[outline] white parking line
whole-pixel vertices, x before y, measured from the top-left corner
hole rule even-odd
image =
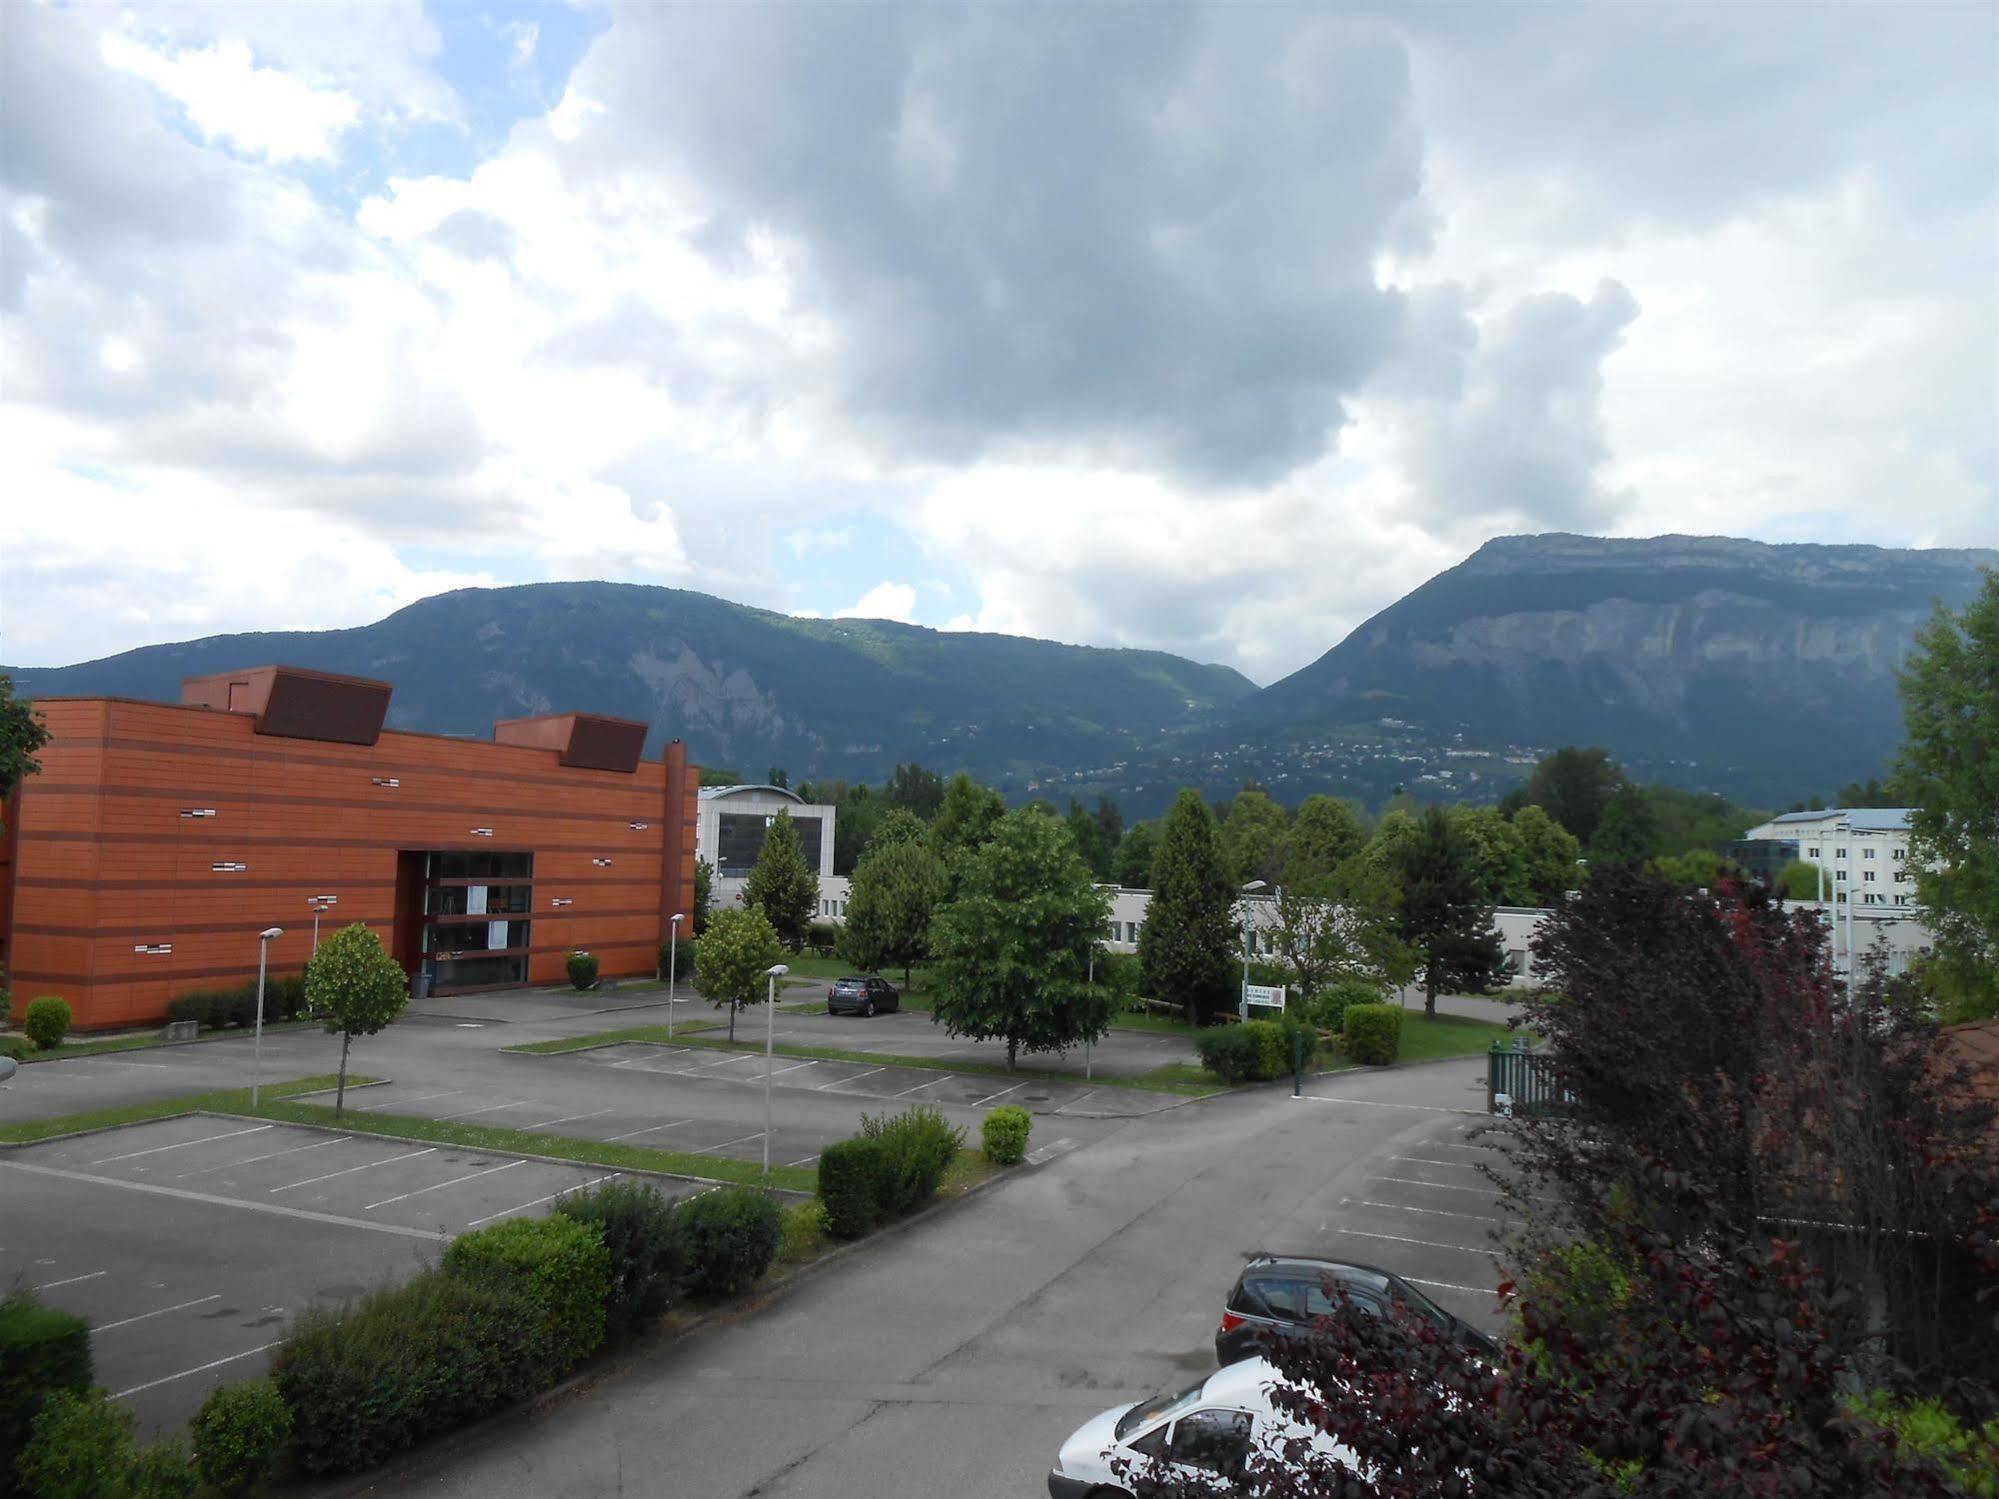
[[[436,1122],[441,1122],[477,1116],[481,1114],[528,1106],[533,1101],[515,1101],[513,1102],[460,1112],[443,1116],[435,1116]]]
[[[376,1208],[394,1203],[526,1164],[525,1160],[518,1159],[510,1162],[464,1175],[365,1205],[361,1211],[371,1211]]]
[[[978,1100],[969,1106],[975,1108],[982,1107],[996,1099],[1003,1097],[1026,1086],[1026,1083],[1020,1083],[987,1096]]]
[[[892,1095],[891,1098],[900,1098],[929,1087],[951,1080],[954,1074],[946,1073],[939,1076]]]
[[[1391,1155],[1386,1158],[1391,1160],[1434,1165],[1458,1169],[1479,1170],[1477,1163],[1454,1161],[1428,1157],[1405,1155]]]
[[[227,1162],[177,1174],[176,1179],[182,1179],[276,1158],[286,1155],[314,1150],[349,1141],[356,1137],[345,1136],[308,1145],[292,1147],[280,1151],[235,1161]]]
[[[1484,1194],[1490,1198],[1496,1197],[1498,1189],[1491,1185],[1470,1186],[1433,1182],[1395,1176],[1381,1176],[1375,1180],[1400,1184],[1417,1185],[1436,1190],[1451,1190]]]
[[[613,1111],[610,1107],[592,1112],[561,1117],[516,1126],[523,1129],[539,1129],[558,1124],[594,1118]]]
[[[179,1070],[175,1065],[128,1060],[121,1057],[104,1059],[121,1067],[131,1067],[158,1070]]]
[[[388,1164],[435,1153],[435,1146],[424,1149],[365,1163],[339,1171],[269,1189],[269,1194],[275,1194]]]
[[[1061,1114],[1069,1108],[1074,1107],[1101,1090],[1097,1089],[1091,1089],[1052,1111],[1056,1114]]]
[[[38,1284],[30,1289],[41,1291],[88,1281],[103,1277],[110,1272],[104,1270],[99,1271],[55,1281]]]
[[[1388,1203],[1365,1199],[1342,1199],[1343,1205],[1348,1203],[1400,1212],[1409,1212],[1433,1216],[1443,1216],[1495,1224],[1504,1224],[1510,1220],[1489,1215],[1473,1214],[1419,1207],[1406,1204]]]
[[[799,1070],[813,1066],[818,1065],[818,1059],[792,1064],[782,1068],[777,1068],[771,1073],[772,1077],[794,1070]]]
[[[230,1138],[271,1129],[272,1125],[263,1125],[198,1138],[169,1145],[134,1151],[108,1157],[92,1159],[84,1164],[93,1166],[121,1161]]]
[[[818,1160],[820,1155],[814,1154],[798,1160],[786,1164],[791,1167],[800,1167],[808,1165]]]
[[[383,1105],[403,1105],[457,1095],[463,1090],[443,1090],[437,1092],[400,1098],[390,1095],[383,1098]]]
[[[1419,1278],[1411,1276],[1401,1277],[1414,1284],[1441,1289],[1451,1290],[1486,1296],[1497,1296],[1496,1287],[1478,1287]]]
[[[123,1390],[114,1393],[113,1399],[124,1399],[141,1392],[256,1355],[278,1346],[282,1340],[277,1340],[245,1351]]]
[[[114,1322],[92,1325],[90,1330],[93,1336],[155,1317],[205,1304],[222,1298],[219,1292],[211,1295],[153,1311],[125,1318]]]
[[[690,1153],[697,1154],[712,1153],[754,1140],[762,1138],[763,1132],[759,1131],[734,1140],[727,1141],[717,1145],[699,1148]]]
[[[618,1177],[624,1173],[614,1172],[590,1180],[534,1200],[470,1222],[465,1226],[473,1228],[525,1210]]]
[[[1445,1113],[1487,1117],[1487,1111],[1462,1108],[1364,1100],[1330,1095],[1308,1095],[1295,1095],[1298,1100],[1315,1102]]]
[[[1427,1240],[1411,1237],[1386,1234],[1330,1226],[1324,1231],[1336,1234],[1479,1255],[1488,1258],[1493,1254],[1490,1247],[1474,1248],[1461,1245]]]
[[[835,1088],[844,1083],[849,1083],[858,1081],[862,1078],[887,1070],[886,1066],[879,1066],[867,1070],[819,1087],[814,1091],[827,1091]]]
[[[691,1118],[665,1124],[648,1127],[607,1138],[606,1143],[612,1143],[648,1133],[659,1132],[676,1128],[694,1122]]]

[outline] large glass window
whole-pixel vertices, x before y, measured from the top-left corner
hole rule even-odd
[[[425,948],[441,958],[458,953],[524,948],[529,944],[529,922],[520,920],[433,923],[426,928]]]
[[[454,958],[439,956],[436,982],[441,990],[486,986],[518,985],[526,983],[528,958],[526,954],[505,954],[501,955],[471,955]]]
[[[429,877],[433,880],[480,879],[532,880],[533,856],[531,852],[469,850],[436,852],[429,856]]]
[[[532,885],[455,885],[430,887],[426,893],[426,915],[451,916],[489,914],[526,914],[532,910]]]
[[[745,877],[751,872],[762,849],[768,826],[775,814],[726,812],[718,814],[716,871],[726,877]],[[801,855],[808,870],[816,874],[820,867],[823,827],[822,820],[815,816],[792,817]]]

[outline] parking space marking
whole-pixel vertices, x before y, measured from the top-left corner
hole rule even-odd
[[[803,1069],[818,1065],[818,1058],[808,1061],[797,1063],[776,1069],[770,1075],[774,1077],[790,1071]]]
[[[1496,1287],[1478,1287],[1419,1278],[1411,1276],[1401,1277],[1415,1284],[1435,1288],[1488,1296],[1496,1296]]]
[[[849,1083],[856,1082],[865,1077],[874,1075],[888,1069],[886,1066],[878,1066],[868,1070],[843,1079],[836,1079],[834,1083],[823,1085],[813,1091],[826,1091],[834,1089],[842,1083]]]
[[[179,1070],[174,1065],[151,1062],[132,1061],[122,1058],[108,1059],[118,1066],[125,1067],[143,1068],[157,1070]]]
[[[605,1108],[593,1112],[560,1117],[517,1126],[524,1129],[539,1129],[562,1123],[573,1122],[597,1117],[612,1112],[612,1108]]]
[[[1478,1248],[1417,1238],[1350,1229],[1328,1225],[1322,1231],[1343,1235],[1479,1255],[1490,1258],[1492,1251],[1488,1248],[1482,1247]]]
[[[1404,1155],[1388,1155],[1387,1159],[1391,1160],[1434,1165],[1458,1169],[1475,1170],[1479,1169],[1476,1163],[1446,1160],[1428,1157]]]
[[[1486,1111],[1462,1108],[1355,1099],[1333,1095],[1296,1095],[1301,1101],[1305,1101],[1456,1114],[1486,1117]]]
[[[368,1211],[430,1192],[459,1184],[526,1164],[525,1160],[517,1159],[498,1166],[488,1168],[417,1189],[363,1206],[362,1211]]]
[[[1375,1178],[1377,1181],[1420,1186],[1435,1190],[1449,1190],[1484,1194],[1491,1198],[1498,1190],[1490,1184],[1474,1186],[1440,1183],[1385,1175]]]
[[[952,1079],[954,1075],[947,1073],[891,1095],[892,1098],[901,1098],[907,1095]]]
[[[1026,1086],[1026,1083],[1020,1083],[989,1095],[978,1100],[969,1106],[975,1108],[982,1107],[996,1099],[1001,1098]]]
[[[320,1176],[268,1189],[269,1194],[287,1191],[384,1165],[435,1153],[435,1146],[421,1150],[384,1158]]]
[[[612,1172],[543,1197],[469,1222],[466,1228],[475,1228],[496,1220],[560,1198],[623,1175],[619,1172]]]
[[[764,1131],[759,1131],[735,1140],[727,1141],[717,1145],[698,1148],[691,1153],[695,1154],[704,1154],[718,1151],[753,1140],[762,1138]]]
[[[704,1070],[716,1067],[729,1065],[736,1062],[754,1060],[756,1054],[749,1052],[730,1053],[716,1061],[701,1063],[696,1070]]]
[[[533,1101],[513,1101],[512,1102],[459,1112],[443,1116],[435,1116],[436,1122],[441,1122],[472,1117],[482,1114],[527,1106]]]
[[[1442,1216],[1466,1219],[1471,1221],[1498,1224],[1504,1224],[1510,1220],[1499,1217],[1426,1208],[1405,1204],[1389,1203],[1365,1199],[1342,1199],[1342,1205],[1350,1204],[1401,1212],[1410,1212],[1433,1216]]]
[[[0,1158],[0,1170],[12,1170],[217,1206],[278,1215],[299,1220],[367,1230],[436,1242],[446,1242],[450,1236],[439,1232],[340,1216],[333,1214],[206,1193],[149,1182],[106,1176]]]
[[[93,1336],[156,1317],[221,1299],[220,1292],[207,1296],[104,1324],[93,1324],[90,1329]]]
[[[196,1367],[185,1370],[114,1393],[113,1399],[123,1399],[154,1388],[253,1356],[279,1346],[281,1339]]]
[[[417,1102],[433,1100],[442,1097],[454,1096],[463,1090],[443,1090],[438,1092],[399,1098],[390,1096],[385,1099],[385,1103],[402,1104],[412,1104]],[[360,1106],[356,1105],[359,1111],[368,1111]]]
[[[647,1133],[658,1132],[675,1128],[694,1122],[691,1118],[665,1124],[653,1126],[610,1137],[604,1143],[613,1143]]]
[[[108,1157],[94,1159],[84,1164],[93,1166],[122,1161],[253,1133],[268,1131],[272,1126],[267,1124],[179,1142],[173,1144],[134,1151]]]
[[[176,1180],[229,1169],[280,1157],[285,1155],[318,1149],[352,1140],[352,1135],[320,1141],[310,1145],[291,1147],[287,1149],[237,1161],[227,1162],[177,1174]]]
[[[806,1157],[799,1160],[787,1163],[791,1167],[800,1167],[808,1165],[818,1160],[820,1155],[815,1154]]]
[[[107,1275],[109,1271],[101,1270],[99,1271],[50,1282],[42,1283],[31,1288],[36,1291],[41,1291],[97,1279]]]
[[[1069,1108],[1074,1107],[1086,1099],[1094,1096],[1101,1089],[1091,1089],[1054,1110],[1054,1114],[1061,1114]]]
[[[651,1070],[647,1065],[664,1057],[686,1054],[693,1049],[688,1047],[656,1048],[655,1054],[621,1060],[610,1064],[614,1069],[637,1068],[644,1070]]]

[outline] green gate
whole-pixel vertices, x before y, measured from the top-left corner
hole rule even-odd
[[[1551,1054],[1527,1050],[1518,1040],[1511,1048],[1495,1041],[1488,1055],[1488,1112],[1512,1115],[1541,1116],[1566,1112],[1573,1100],[1558,1084]]]

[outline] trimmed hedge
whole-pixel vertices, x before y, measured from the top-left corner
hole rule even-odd
[[[61,1393],[86,1391],[91,1385],[93,1370],[88,1326],[82,1319],[44,1305],[30,1291],[19,1290],[0,1300],[0,1480],[9,1477],[28,1439],[32,1424],[46,1399]],[[4,1481],[0,1481],[0,1493],[7,1491]]]
[[[1381,1003],[1381,986],[1363,979],[1345,978],[1334,981],[1319,992],[1311,1001],[1311,1018],[1320,1029],[1337,1034],[1342,1033],[1346,1010],[1352,1005]]]
[[[1209,1028],[1201,1033],[1196,1042],[1203,1065],[1225,1083],[1265,1081],[1289,1075],[1294,1064],[1294,1038],[1303,1038],[1303,1061],[1309,1065],[1317,1050],[1317,1034],[1309,1027],[1287,1014],[1279,1018],[1258,1020]]]
[[[31,1000],[25,1011],[22,1026],[23,1033],[41,1050],[51,1050],[58,1047],[69,1030],[73,1019],[71,1008],[60,996],[47,995]]]
[[[572,951],[566,956],[565,967],[567,975],[574,988],[580,991],[587,990],[597,981],[601,961],[590,953]]]
[[[823,955],[830,956],[834,953],[840,931],[839,927],[830,923],[815,922],[808,924],[805,939],[805,946]]]
[[[658,950],[658,974],[663,982],[673,977],[676,985],[686,985],[691,991],[698,948],[698,938],[684,931],[675,944],[661,943]]]
[[[292,1449],[299,1465],[311,1473],[357,1472],[370,1467],[428,1437],[451,1429],[535,1392],[546,1384],[557,1353],[546,1314],[511,1279],[494,1276],[467,1277],[435,1270],[421,1273],[401,1287],[377,1292],[346,1308],[310,1308],[296,1324],[273,1360],[271,1376],[293,1417]]]
[[[981,1125],[983,1151],[988,1161],[996,1165],[1007,1166],[1017,1164],[1024,1159],[1032,1125],[1032,1116],[1026,1109],[1012,1105],[1002,1105],[988,1111]]]
[[[94,1388],[81,1391],[67,1390],[52,1393],[34,1418],[28,1440],[14,1468],[24,1492],[36,1499],[121,1499],[126,1491],[124,1481],[133,1462],[132,1415],[112,1400],[107,1390]]]
[[[19,1061],[26,1059],[36,1048],[24,1035],[11,1033],[0,1033],[0,1057],[7,1057]]]
[[[724,1295],[743,1291],[766,1272],[775,1255],[782,1228],[780,1207],[770,1195],[753,1187],[739,1186],[707,1191],[680,1204],[676,1211],[688,1250],[687,1289],[700,1295]]]
[[[830,1145],[822,1152],[818,1166],[818,1196],[824,1207],[827,1232],[835,1238],[856,1239],[870,1232],[881,1221],[883,1201],[887,1193],[888,1175],[887,1155],[880,1141],[862,1135]]]
[[[1259,1060],[1259,1047],[1255,1037],[1245,1025],[1224,1024],[1204,1029],[1197,1037],[1197,1049],[1202,1065],[1224,1083],[1231,1084],[1254,1079]]]
[[[167,1013],[172,1021],[193,1020],[203,1029],[254,1026],[256,1008],[256,982],[252,980],[226,988],[189,990],[168,1002]],[[293,1019],[303,1013],[305,1004],[305,982],[303,974],[266,976],[264,1015],[267,1024]]]
[[[1403,1012],[1399,1007],[1382,1004],[1348,1005],[1344,1015],[1343,1032],[1345,1053],[1350,1060],[1367,1065],[1387,1065],[1395,1061],[1399,1053]]]
[[[945,1172],[963,1144],[965,1129],[950,1125],[936,1106],[917,1105],[896,1116],[862,1116],[862,1136],[876,1140],[883,1149],[884,1167],[882,1210],[885,1216],[900,1216],[934,1198]]]
[[[230,1499],[245,1493],[272,1470],[292,1431],[292,1416],[274,1382],[268,1378],[216,1388],[189,1423],[200,1477]]]
[[[607,1335],[624,1338],[643,1330],[662,1314],[674,1298],[688,1266],[689,1253],[682,1224],[669,1200],[648,1184],[618,1180],[563,1198],[553,1211],[599,1231],[608,1257],[609,1292],[606,1307]]]
[[[445,1251],[443,1270],[460,1278],[493,1280],[515,1289],[541,1312],[548,1332],[552,1373],[562,1373],[595,1350],[604,1341],[610,1281],[609,1256],[599,1226],[559,1214],[541,1218],[514,1218],[456,1237]]]

